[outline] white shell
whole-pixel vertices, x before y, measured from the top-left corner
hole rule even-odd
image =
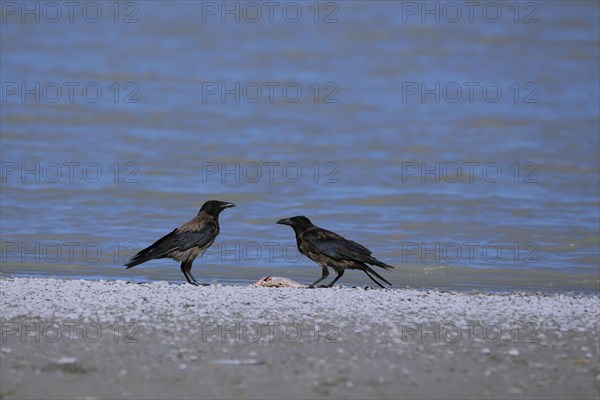
[[[261,279],[252,286],[257,287],[278,287],[299,288],[306,288],[307,286],[286,278],[280,277],[276,277],[268,276]]]

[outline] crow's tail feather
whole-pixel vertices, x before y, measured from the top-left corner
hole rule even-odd
[[[361,269],[369,276],[369,278],[382,288],[384,288],[384,286],[376,280],[374,279],[372,275],[373,275],[387,284],[391,286],[393,285],[375,271],[371,268],[368,266],[363,264]]]
[[[127,269],[131,268],[148,261],[154,258],[152,256],[148,254],[148,249],[144,249],[138,253],[131,259],[125,264],[126,268]]]
[[[387,270],[393,269],[394,267],[390,265],[384,263],[380,261],[373,257],[370,257],[370,260],[367,262],[370,264],[378,266]]]

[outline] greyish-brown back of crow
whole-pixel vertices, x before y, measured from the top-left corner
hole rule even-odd
[[[226,208],[236,206],[233,203],[211,200],[205,203],[198,212],[197,216],[158,240],[148,247],[139,252],[125,265],[128,269],[153,259],[170,258],[181,262],[181,269],[188,283],[195,285],[199,285],[199,283],[194,277],[191,272],[192,264],[196,257],[203,254],[212,244],[220,231],[218,218],[220,213]]]
[[[378,260],[371,256],[372,252],[358,243],[347,239],[336,233],[313,225],[309,219],[303,216],[297,216],[276,221],[279,224],[291,226],[294,230],[299,251],[322,267],[322,276],[308,287],[311,288],[329,276],[328,266],[332,268],[339,274],[327,287],[332,287],[344,273],[346,269],[358,269],[363,271],[380,287],[385,288],[376,278],[391,286],[391,284],[368,265],[374,265],[386,269],[392,269],[393,267]]]

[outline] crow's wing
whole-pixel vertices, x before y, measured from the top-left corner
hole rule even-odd
[[[213,225],[209,225],[200,230],[186,231],[181,231],[177,229],[160,239],[148,248],[153,255],[160,256],[165,255],[173,251],[185,251],[195,247],[201,247],[206,245],[213,239],[216,234],[216,227]]]
[[[317,249],[322,253],[334,259],[340,260],[341,259],[350,259],[362,262],[370,262],[370,256],[371,252],[363,246],[353,241],[342,239],[327,239],[318,241],[315,244]]]
[[[158,240],[150,246],[136,254],[126,265],[129,268],[147,261],[151,259],[162,258],[167,256],[173,251],[185,251],[195,247],[202,247],[208,245],[216,236],[218,232],[216,224],[205,224],[197,230],[187,230],[183,231],[179,227]]]
[[[304,232],[303,239],[308,244],[312,251],[322,254],[336,260],[351,260],[363,263],[376,265],[385,269],[392,269],[393,267],[378,260],[370,255],[373,253],[368,249],[357,242],[347,239],[336,233],[320,228]]]
[[[313,249],[325,255],[335,259],[354,259],[363,262],[369,262],[371,251],[357,242],[345,238],[333,232],[322,229],[306,232],[303,239],[310,244]]]

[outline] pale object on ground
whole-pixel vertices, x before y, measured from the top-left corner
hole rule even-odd
[[[300,288],[306,288],[307,286],[299,283],[287,278],[279,277],[274,277],[268,276],[261,279],[252,286],[259,287],[279,287]]]

